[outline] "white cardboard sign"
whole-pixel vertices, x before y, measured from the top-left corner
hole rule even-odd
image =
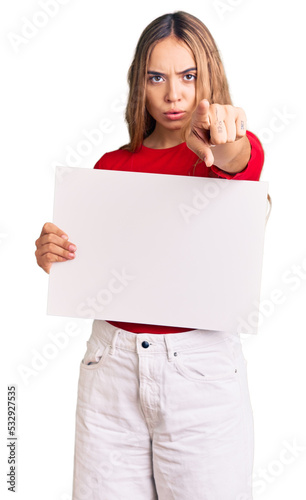
[[[268,184],[264,182],[227,180],[185,176],[60,167],[57,171],[54,204],[54,223],[67,233],[71,242],[77,245],[76,258],[72,261],[53,264],[49,277],[48,314],[65,316],[214,330],[243,331],[242,326],[248,324],[249,332],[256,333],[257,327],[253,319],[250,326],[247,318],[257,316],[259,304]]]

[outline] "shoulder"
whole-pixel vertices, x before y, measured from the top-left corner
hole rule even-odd
[[[98,160],[94,167],[96,169],[113,169],[115,165],[117,165],[122,162],[124,163],[131,158],[132,153],[129,151],[125,149],[119,149],[114,151],[106,153]]]

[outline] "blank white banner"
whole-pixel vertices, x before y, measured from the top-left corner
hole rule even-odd
[[[77,245],[76,258],[71,261],[53,264],[49,279],[48,314],[61,316],[89,318],[213,330],[243,331],[248,324],[248,333],[256,333],[260,293],[268,183],[264,182],[227,180],[195,177],[62,167],[57,167],[54,206],[54,223],[67,233],[71,242]]]

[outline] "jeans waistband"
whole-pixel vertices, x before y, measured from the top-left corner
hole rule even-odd
[[[240,341],[239,335],[223,331],[201,330],[191,330],[185,332],[170,334],[134,333],[116,327],[105,321],[101,320],[94,320],[91,338],[92,341],[99,340],[110,346],[113,351],[116,348],[132,351],[142,355],[148,355],[154,353],[166,353],[171,357],[176,350],[190,350],[200,348],[204,348],[229,338]]]

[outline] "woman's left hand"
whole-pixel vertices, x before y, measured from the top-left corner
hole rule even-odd
[[[235,169],[243,169],[246,165],[248,161],[250,152],[250,146],[246,136],[246,115],[242,108],[236,107],[229,105],[211,104],[205,99],[200,101],[192,116],[188,135],[186,139],[186,143],[189,148],[210,167],[215,164],[223,169],[227,164],[230,172],[234,166],[230,163],[235,163]],[[237,158],[242,152],[241,162],[237,162]],[[219,163],[214,163],[216,158]],[[244,137],[244,141],[239,141]]]

